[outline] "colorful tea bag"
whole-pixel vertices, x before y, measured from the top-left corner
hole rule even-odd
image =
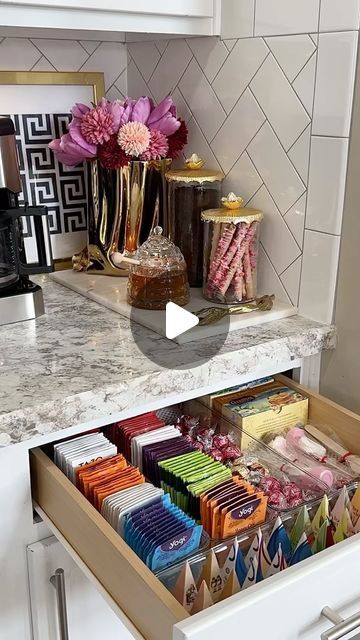
[[[250,559],[250,566],[246,577],[244,582],[241,589],[245,589],[250,586],[257,583],[258,582],[262,579],[259,575],[259,570],[257,557],[256,556]]]
[[[303,533],[293,554],[290,561],[289,566],[292,566],[305,559],[312,556],[312,551],[305,533]]]
[[[242,552],[240,548],[238,548],[238,550],[236,558],[235,571],[238,579],[241,586],[243,585],[246,579],[248,573],[248,569],[245,563],[245,561]]]
[[[200,586],[199,590],[194,602],[191,612],[192,615],[204,610],[208,608],[214,604],[210,594],[209,590],[205,581],[203,581]]]
[[[291,545],[293,550],[295,550],[301,537],[304,532],[307,534],[311,532],[311,523],[308,510],[305,504],[300,510],[297,517],[294,525],[290,533],[290,539]]]
[[[223,508],[222,518],[221,537],[224,538],[238,534],[242,531],[249,529],[264,522],[266,518],[267,497],[261,492],[251,494],[246,498],[240,498],[238,502]]]
[[[240,592],[241,589],[240,584],[237,578],[235,571],[232,570],[230,574],[220,595],[219,601],[222,601],[231,596]]]
[[[217,555],[218,560],[221,571],[223,582],[225,584],[233,571],[235,571],[237,555],[238,555],[239,545],[236,537],[227,552],[226,550],[223,557],[222,552]],[[225,556],[224,561],[222,561],[224,556]]]
[[[359,517],[355,524],[354,526],[353,524],[353,535],[360,533],[360,517]]]
[[[213,550],[209,553],[199,579],[198,585],[201,585],[203,581],[205,581],[209,589],[210,594],[214,603],[217,601],[219,597],[224,585],[222,576],[216,556]]]
[[[279,545],[281,545],[282,551],[287,561],[291,557],[292,551],[291,543],[288,535],[280,516],[278,516],[274,526],[268,542],[267,549],[271,562],[276,555],[278,551]]]
[[[333,535],[334,541],[336,544],[344,540],[348,537],[353,534],[353,527],[351,519],[349,512],[347,508],[345,508],[342,516],[337,526]]]
[[[331,518],[334,525],[336,529],[344,513],[345,509],[350,507],[350,501],[348,493],[347,488],[344,486],[340,493],[332,510],[331,511]]]
[[[278,550],[272,561],[271,565],[268,571],[266,576],[267,578],[277,574],[287,568],[287,564],[282,549],[281,544],[279,544]]]
[[[351,511],[350,513],[353,525],[356,525],[360,518],[360,486],[359,486],[353,496],[351,500]]]
[[[173,592],[174,597],[179,601],[186,610],[190,613],[192,608],[198,592],[194,578],[188,561],[186,561],[182,568],[175,585]]]
[[[324,522],[330,520],[329,504],[329,500],[327,495],[325,494],[321,502],[311,523],[311,527],[315,538],[317,534],[321,527]]]
[[[260,545],[258,555],[257,555],[259,575],[263,578],[267,577],[272,562],[269,555],[265,541],[263,535],[260,541]]]
[[[319,553],[327,548],[327,536],[329,524],[329,520],[325,520],[321,526],[317,534],[316,534],[314,542],[311,548],[313,554]]]
[[[262,540],[263,536],[261,529],[259,528],[256,533],[254,537],[251,545],[249,549],[245,558],[245,564],[248,569],[250,568],[251,564],[251,560],[255,557],[257,557],[259,552],[261,540]]]

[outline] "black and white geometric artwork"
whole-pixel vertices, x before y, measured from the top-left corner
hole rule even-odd
[[[86,181],[86,169],[85,164],[75,168],[68,168],[57,161],[52,151],[48,148],[48,144],[55,138],[59,138],[66,132],[71,117],[70,114],[60,114],[15,114],[9,115],[15,124],[18,153],[23,190],[20,199],[21,204],[40,205],[46,206],[48,210],[50,233],[54,235],[86,230],[87,223],[86,212],[87,204]],[[28,228],[24,235],[32,237],[32,230]]]

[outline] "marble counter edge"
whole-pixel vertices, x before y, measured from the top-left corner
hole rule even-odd
[[[141,413],[143,407],[161,398],[165,401],[176,393],[180,396],[184,393],[218,384],[219,388],[228,386],[226,380],[254,373],[254,377],[261,375],[261,369],[272,364],[275,370],[276,366],[292,360],[315,355],[324,350],[335,348],[337,336],[335,326],[321,325],[305,330],[299,334],[279,338],[216,356],[209,361],[197,367],[181,370],[170,370],[166,369],[141,375],[128,381],[100,387],[65,397],[61,400],[50,401],[10,412],[0,416],[0,449],[9,446],[74,427],[86,424],[109,417],[109,421],[119,419],[120,413],[134,409]]]

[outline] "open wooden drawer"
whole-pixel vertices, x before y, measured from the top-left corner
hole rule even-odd
[[[322,632],[331,627],[331,623],[320,616],[323,606],[329,605],[345,614],[360,610],[360,536],[356,536],[231,598],[201,613],[191,617],[117,534],[41,449],[36,449],[31,452],[31,469],[33,498],[54,525],[54,533],[58,530],[67,541],[74,552],[86,565],[112,599],[123,611],[146,640],[217,640],[221,637],[232,637],[240,632],[257,640],[264,638],[268,640],[318,640]],[[281,379],[309,397],[310,422],[318,424],[331,424],[341,436],[349,450],[360,454],[360,417],[347,410],[285,378]]]

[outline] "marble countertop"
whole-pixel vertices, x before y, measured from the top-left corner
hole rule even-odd
[[[163,362],[168,362],[169,368],[163,368],[144,356],[134,341],[129,320],[51,281],[45,276],[36,279],[43,287],[47,314],[35,320],[0,327],[0,443],[2,447],[109,416],[118,417],[119,412],[143,407],[158,400],[163,404],[168,397],[213,385],[220,388],[236,378],[254,372],[254,376],[261,374],[261,369],[276,367],[293,359],[314,355],[325,349],[335,347],[335,328],[296,316],[230,333],[218,354],[208,361],[204,359],[213,339],[206,339],[179,346],[138,325],[138,337],[149,354],[161,351]],[[170,369],[174,364],[180,368],[183,362],[192,362],[181,369]]]

